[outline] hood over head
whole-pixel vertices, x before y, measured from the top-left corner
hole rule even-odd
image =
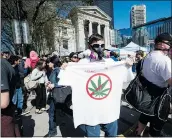
[[[33,60],[38,60],[39,59],[38,55],[35,51],[31,51],[30,54],[30,59]]]

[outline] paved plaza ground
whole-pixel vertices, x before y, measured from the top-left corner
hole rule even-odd
[[[45,136],[48,132],[48,119],[49,119],[47,111],[41,114],[35,114],[35,107],[32,106],[31,102],[35,97],[35,95],[31,95],[28,100],[28,109],[26,110],[30,110],[30,113],[26,115],[23,116],[23,133],[25,137],[41,136],[41,137]],[[122,95],[121,112],[120,118],[118,121],[119,128],[118,129],[118,134],[120,134],[129,135],[126,133],[130,133],[131,129],[137,122],[139,115],[139,113],[132,109],[131,108],[127,103],[123,101],[123,97]],[[65,116],[58,113],[57,112],[58,115],[56,117],[59,123],[58,127],[57,125],[57,129],[58,133],[57,136],[62,137],[82,137],[84,136],[82,131],[78,129],[74,129],[73,121],[71,116],[66,114]],[[170,134],[172,137],[171,131],[170,131],[172,128],[172,121],[171,124],[169,123],[166,124],[164,129],[163,132]],[[104,132],[102,130],[101,132],[101,136],[104,136]],[[124,89],[126,88],[128,84],[127,83],[124,87]],[[167,136],[170,136],[166,134],[164,134]]]
[[[41,114],[35,114],[35,107],[32,106],[31,102],[35,97],[35,95],[30,95],[30,96],[28,100],[28,109],[26,110],[30,110],[30,113],[26,115],[23,116],[23,122],[24,130],[23,128],[24,136],[28,137],[37,136],[45,136],[48,132],[48,114],[49,113],[45,112]],[[57,136],[62,136],[71,134],[70,136],[75,135],[76,134],[72,134],[75,130],[74,131],[73,121],[71,116],[67,116],[63,117],[59,116],[56,118],[61,121],[60,128],[58,125],[57,128],[58,132]],[[103,130],[101,133],[102,137],[104,134]],[[128,84],[127,84],[123,86],[126,88]],[[124,103],[123,103],[124,105],[126,104]],[[78,134],[76,135],[81,135],[79,134]]]

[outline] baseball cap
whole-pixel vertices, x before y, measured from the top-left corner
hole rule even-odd
[[[154,43],[155,41],[155,45],[156,44],[160,42],[168,41],[166,44],[170,45],[172,48],[172,35],[168,33],[163,33],[161,34],[156,37]]]

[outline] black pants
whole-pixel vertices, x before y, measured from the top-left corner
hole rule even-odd
[[[29,93],[26,88],[24,84],[24,78],[21,78],[21,86],[23,94],[23,109],[26,109],[27,107],[27,102],[29,95]]]
[[[36,109],[39,109],[47,107],[46,106],[46,89],[44,84],[39,84],[35,91],[36,91]]]
[[[161,120],[156,116],[149,116],[142,114],[141,113],[139,120],[141,123],[146,125],[149,121],[150,123],[149,133],[152,137],[156,137],[160,136],[161,131],[165,123],[165,122]]]
[[[23,95],[23,109],[26,109],[27,107],[27,101],[29,97],[30,92],[27,90],[25,86],[22,87]]]

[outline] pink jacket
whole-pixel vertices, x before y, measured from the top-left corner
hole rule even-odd
[[[30,54],[30,58],[27,58],[25,62],[25,68],[29,68],[27,67],[34,69],[36,65],[39,60],[38,54],[34,51],[31,51]]]

